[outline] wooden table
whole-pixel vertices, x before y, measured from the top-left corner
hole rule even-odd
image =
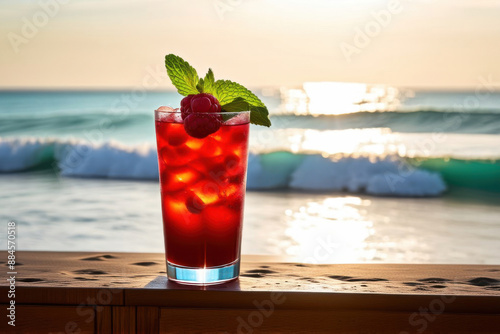
[[[0,284],[1,333],[259,333],[500,333],[500,266],[484,265],[415,265],[393,264],[312,265],[280,262],[266,257],[243,257],[241,279],[223,285],[202,287],[183,286],[168,281],[165,276],[164,254],[115,253],[99,253],[17,252],[15,303],[16,309],[16,327],[7,325],[8,281],[3,278]]]

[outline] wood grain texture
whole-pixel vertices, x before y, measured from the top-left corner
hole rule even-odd
[[[263,313],[255,309],[228,310],[188,309],[161,309],[160,333],[288,333],[386,333],[390,334],[409,333],[500,333],[500,315],[484,315],[480,316],[439,314],[414,315],[408,312],[383,312],[349,311],[295,310],[277,310],[273,312]]]
[[[63,285],[58,287],[53,285],[47,286],[40,285],[32,286],[26,285],[22,283],[18,284],[16,283],[17,287],[16,292],[16,303],[23,304],[46,304],[69,305],[123,305],[123,289],[93,288]],[[0,295],[0,303],[8,303],[7,293],[5,291],[5,295]],[[5,290],[6,291],[5,287],[0,287],[0,293]]]
[[[18,252],[18,270],[16,302],[20,304],[96,305],[109,306],[129,305],[134,306],[203,307],[251,308],[254,300],[264,300],[272,292],[285,294],[288,301],[279,308],[290,309],[324,308],[333,309],[411,310],[421,305],[426,305],[438,296],[454,296],[456,300],[447,307],[453,312],[500,313],[500,266],[484,265],[420,265],[386,264],[318,265],[264,262],[261,258],[243,258],[241,279],[221,285],[199,287],[180,285],[168,281],[164,273],[164,254],[114,253],[98,253]],[[7,303],[7,281],[0,282],[0,303]]]
[[[500,266],[482,265],[416,265],[394,264],[315,265],[279,262],[261,257],[244,257],[240,279],[220,285],[196,287],[176,284],[165,278],[164,254],[101,253],[18,252],[16,291],[17,319],[21,325],[14,330],[5,327],[7,322],[0,323],[0,333],[23,329],[22,333],[55,332],[69,332],[65,326],[77,327],[82,333],[157,333],[238,332],[238,325],[241,333],[305,333],[309,332],[328,333],[409,333],[424,332],[447,333],[500,333]],[[0,303],[7,304],[7,281],[0,281]],[[5,306],[0,314],[5,319]]]
[[[112,332],[112,307],[108,306],[97,306],[96,309],[96,333],[99,334],[111,334]]]
[[[306,310],[310,309],[345,310],[390,311],[413,311],[437,302],[446,304],[445,312],[488,314],[500,314],[500,298],[496,296],[478,296],[391,294],[343,293],[272,292],[213,291],[167,290],[160,290],[156,291],[135,289],[125,291],[127,302],[134,305],[152,305],[176,308],[224,308],[231,309],[256,307],[254,304],[273,299],[277,294],[284,302],[275,305],[276,309],[287,309]]]
[[[137,333],[159,334],[160,308],[156,307],[147,307],[139,306],[136,311],[137,317],[136,316],[137,322]]]
[[[243,257],[241,276],[236,283],[200,288],[183,286],[167,282],[165,275],[165,254],[134,253],[27,252],[18,252],[18,261],[23,264],[17,267],[19,274],[16,283],[18,287],[54,287],[60,289],[78,288],[82,295],[75,298],[80,300],[90,295],[97,299],[99,291],[104,288],[113,290],[113,298],[109,305],[124,304],[120,298],[122,289],[193,290],[234,291],[260,292],[273,291],[313,292],[326,293],[338,292],[351,293],[375,293],[394,294],[500,296],[500,266],[490,265],[418,265],[396,264],[355,264],[321,265],[289,263],[266,262],[264,257]],[[53,293],[44,294],[35,297],[50,303],[73,303],[73,298],[66,294],[70,290],[64,290],[66,301]],[[6,302],[6,296],[0,293],[0,302]],[[0,286],[7,286],[7,281],[1,281]]]
[[[6,320],[6,305],[1,305],[1,310],[0,333],[21,333],[25,334],[36,333],[52,333],[56,334],[71,333],[79,333],[81,334],[94,333],[95,321],[95,310],[91,307],[51,306],[28,305],[16,306],[16,318],[15,327],[9,326]]]
[[[117,333],[128,334],[136,333],[136,307],[114,306],[112,308],[112,325],[113,333]]]

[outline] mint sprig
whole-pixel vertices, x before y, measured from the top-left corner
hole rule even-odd
[[[258,97],[245,87],[237,83],[227,80],[217,80],[215,84],[216,97],[220,103],[223,111],[240,111],[251,110],[250,121],[252,124],[261,125],[269,127],[271,123],[268,117],[269,113],[265,105]],[[245,107],[241,100],[247,103]]]
[[[172,54],[170,54],[165,57],[165,62],[167,73],[173,84],[177,89],[180,94],[186,96],[192,94],[198,94],[197,86],[199,82],[198,74],[194,68],[181,58]]]
[[[217,94],[215,90],[215,81],[213,72],[211,68],[210,67],[204,79],[204,88],[203,92],[213,94],[211,95]]]
[[[250,110],[250,123],[270,127],[269,113],[267,108],[261,100],[248,89],[237,83],[227,80],[215,80],[213,72],[210,68],[204,78],[199,78],[196,70],[181,58],[172,54],[165,56],[165,62],[168,75],[180,94],[186,96],[191,94],[208,93],[216,97],[221,105],[222,112],[234,112]]]

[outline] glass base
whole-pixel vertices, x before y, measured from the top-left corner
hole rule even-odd
[[[197,268],[180,266],[167,262],[167,274],[169,279],[181,284],[202,285],[220,284],[236,278],[239,276],[240,262],[239,264],[239,259],[234,262],[226,265],[216,267],[204,268]]]

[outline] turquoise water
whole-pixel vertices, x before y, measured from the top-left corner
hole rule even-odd
[[[500,263],[500,124],[500,94],[492,93],[468,108],[464,102],[475,96],[475,92],[414,92],[398,98],[398,103],[345,114],[337,106],[320,113],[289,110],[282,92],[274,91],[262,97],[270,107],[273,125],[270,129],[252,126],[251,131],[243,253],[281,255],[307,262],[325,262]],[[178,106],[181,98],[174,92],[152,92],[139,96],[124,92],[0,92],[0,221],[15,220],[19,222],[20,249],[130,251],[163,251],[154,134],[153,110],[162,105]],[[311,258],[319,239],[331,238],[335,250],[320,260]],[[364,102],[357,101],[353,106],[363,106]]]
[[[273,128],[252,126],[250,147],[254,158],[249,166],[249,189],[294,188],[292,174],[298,174],[299,162],[315,160],[320,177],[325,177],[328,169],[337,168],[336,177],[344,177],[338,167],[350,162],[353,173],[374,173],[373,168],[393,174],[408,158],[429,161],[418,164],[418,170],[438,172],[448,187],[461,186],[496,192],[500,192],[500,145],[500,107],[500,94],[493,94],[477,102],[473,109],[467,109],[462,103],[475,96],[473,92],[416,92],[401,100],[397,106],[371,112],[360,112],[336,115],[328,114],[306,115],[283,110],[283,102],[278,94],[263,98],[271,109]],[[91,177],[156,179],[153,109],[161,105],[180,105],[180,95],[172,92],[151,92],[137,96],[128,92],[0,92],[0,171],[9,172],[26,171],[54,166],[64,175]],[[114,173],[113,168],[124,163],[142,167],[143,173]],[[73,159],[85,160],[79,168],[66,168],[65,161]],[[369,184],[354,187],[345,184],[329,189],[334,190],[353,188],[356,193]],[[440,193],[438,184],[430,184],[434,189],[421,193],[432,195]],[[400,195],[404,193],[384,191],[385,195]],[[317,159],[314,155],[327,156],[327,160]],[[335,166],[329,161],[332,157],[338,162]],[[309,179],[294,184],[312,183]],[[115,164],[108,158],[113,155]]]

